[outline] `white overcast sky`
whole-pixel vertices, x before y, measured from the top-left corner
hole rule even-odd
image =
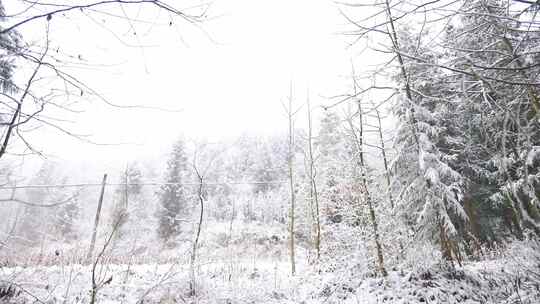
[[[73,129],[83,133],[91,133],[93,140],[104,143],[130,143],[125,145],[93,146],[53,132],[38,133],[33,137],[40,150],[64,159],[78,160],[91,159],[106,160],[112,163],[128,161],[140,157],[157,157],[164,154],[174,139],[181,133],[191,136],[202,136],[211,138],[232,137],[247,133],[253,134],[282,132],[287,129],[282,104],[288,94],[289,84],[293,82],[297,105],[303,103],[308,89],[314,104],[329,103],[323,96],[342,94],[349,88],[349,78],[352,58],[359,71],[362,61],[369,62],[369,58],[357,58],[358,48],[347,48],[347,39],[339,33],[350,28],[332,0],[216,0],[209,11],[210,20],[200,25],[202,30],[178,19],[169,27],[169,16],[164,13],[158,15],[152,10],[126,10],[127,16],[149,20],[156,20],[163,25],[133,23],[137,36],[129,23],[94,14],[94,21],[76,12],[67,16],[69,20],[58,18],[51,20],[52,43],[62,51],[82,58],[86,62],[94,64],[112,64],[108,67],[69,70],[113,102],[122,105],[143,105],[182,110],[181,112],[168,112],[143,109],[115,109],[98,102],[83,105],[84,113],[77,115]],[[45,20],[40,20],[21,29],[25,37],[40,37]],[[136,45],[140,43],[147,47],[128,47],[124,43]],[[3,2],[9,10],[11,0]]]

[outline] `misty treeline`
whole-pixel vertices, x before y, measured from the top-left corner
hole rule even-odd
[[[277,257],[290,264],[291,274],[300,274],[294,264],[307,263],[320,273],[331,272],[386,277],[389,272],[436,263],[454,270],[468,262],[490,259],[517,243],[535,248],[540,231],[540,38],[539,3],[534,1],[465,0],[461,1],[382,1],[342,4],[342,12],[349,25],[353,45],[362,43],[365,47],[359,57],[370,56],[383,63],[360,67],[354,60],[349,91],[322,107],[315,107],[290,93],[283,122],[276,122],[276,136],[244,136],[221,142],[206,142],[182,137],[174,142],[167,157],[146,167],[136,163],[126,164],[107,185],[100,231],[113,231],[112,245],[117,256],[152,256],[157,262],[164,251],[182,248],[190,252],[191,270],[202,247],[207,258],[220,248],[234,247],[238,256],[252,254],[246,247],[259,245],[262,249],[255,258]],[[69,185],[69,172],[59,164],[45,162],[34,176],[23,181],[15,177],[8,163],[3,165],[2,214],[10,214],[2,224],[1,256],[11,259],[31,247],[46,255],[68,243],[85,252],[91,230],[98,193],[83,186],[13,188],[20,183],[34,185]],[[19,100],[4,99],[5,115],[14,119],[3,124],[5,139],[24,122],[38,117],[7,104],[22,105],[24,96]],[[1,61],[3,96],[16,96],[9,80],[16,68],[9,56],[18,50],[6,48]],[[0,43],[12,46],[21,38],[11,31],[1,30]],[[243,224],[241,239],[231,237],[239,222]]]
[[[116,235],[117,241],[131,244],[132,240],[142,236],[159,246],[172,247],[191,241],[194,219],[199,213],[198,188],[200,183],[195,170],[204,171],[202,195],[208,207],[205,217],[211,218],[213,222],[227,222],[234,220],[258,223],[262,225],[287,227],[289,202],[289,174],[287,163],[289,155],[287,134],[271,136],[243,136],[233,140],[218,143],[187,140],[183,137],[174,142],[168,155],[158,163],[146,161],[129,163],[121,170],[109,175],[102,214],[103,230],[107,231],[121,219]],[[14,202],[2,205],[3,211],[11,215],[3,225],[7,244],[21,250],[16,244],[39,248],[48,244],[60,245],[78,240],[83,244],[88,242],[97,206],[100,183],[97,175],[95,183],[76,183],[69,178],[71,168],[63,167],[61,163],[46,160],[30,179],[14,178],[15,173],[8,174],[9,168],[3,167],[8,177],[4,181],[3,197]],[[314,169],[320,206],[321,226],[347,223],[357,228],[363,220],[359,200],[360,193],[354,191],[354,141],[340,118],[336,113],[329,112],[321,119],[321,133],[312,139],[312,152],[318,165]],[[316,211],[313,200],[308,149],[308,133],[296,128],[293,150],[294,190],[297,195],[297,224],[295,236],[303,246],[312,246],[315,238]],[[272,237],[280,241],[288,237],[282,232]]]

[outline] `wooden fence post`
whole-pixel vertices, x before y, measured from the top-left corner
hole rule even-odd
[[[97,232],[100,216],[104,194],[107,177],[107,174],[104,174],[101,187],[101,190],[99,198],[97,210],[95,218],[94,226],[92,234],[92,237],[89,250],[87,256],[87,260],[90,261],[92,257],[95,245]]]

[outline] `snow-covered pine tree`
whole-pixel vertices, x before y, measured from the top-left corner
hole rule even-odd
[[[20,237],[30,245],[35,245],[40,241],[61,239],[66,240],[71,240],[77,237],[77,229],[75,225],[80,209],[77,199],[78,194],[63,187],[37,187],[26,189],[26,200],[28,204],[24,204],[24,213],[18,228]],[[45,161],[30,182],[36,185],[61,185],[67,183],[67,177],[61,177],[57,162]]]
[[[51,196],[51,189],[45,188],[29,188],[25,190],[28,204],[24,206],[24,214],[18,227],[19,231],[19,235],[24,242],[31,246],[37,245],[41,241],[54,234],[52,228],[55,222],[53,209],[49,207],[42,207],[47,205]],[[48,162],[44,162],[33,178],[31,179],[31,183],[41,185],[54,184],[55,182],[53,177],[54,165]]]
[[[79,189],[72,192],[67,188],[61,187],[56,189],[53,194],[52,202],[62,203],[55,209],[54,228],[58,237],[67,242],[75,240],[79,235],[79,228],[77,225],[81,211],[80,202],[79,198],[80,194]],[[64,185],[68,183],[68,177],[63,177],[58,184],[64,184]]]
[[[159,194],[160,199],[160,203],[158,211],[158,222],[159,220],[158,234],[161,240],[165,242],[171,241],[174,237],[178,236],[181,230],[179,217],[186,214],[188,209],[187,207],[185,186],[181,184],[191,181],[187,179],[188,169],[188,162],[185,143],[183,137],[175,142],[167,163],[165,181],[165,185],[161,186]]]
[[[343,199],[346,191],[343,191],[345,186],[352,176],[352,172],[350,164],[351,158],[350,148],[348,150],[347,138],[343,130],[343,119],[336,113],[330,110],[326,110],[320,122],[320,129],[314,143],[314,148],[318,157],[318,174],[317,179],[319,183],[319,189],[321,197],[321,217],[324,222],[328,222],[337,223],[343,221],[343,216],[341,208],[343,203]]]
[[[448,123],[451,123],[448,110],[449,99],[437,97],[446,90],[444,79],[446,73],[435,66],[416,64],[418,61],[411,60],[403,63],[396,79],[405,88],[397,100],[394,113],[399,122],[395,137],[396,156],[391,166],[399,191],[397,204],[398,210],[413,227],[418,240],[430,240],[439,244],[444,257],[449,260],[460,259],[456,242],[458,235],[455,219],[467,222],[467,215],[461,203],[464,178],[448,165],[448,160],[454,158],[453,151],[440,149],[437,143],[459,141],[459,138],[453,138],[446,132]],[[400,53],[413,54],[422,61],[437,61],[437,55],[427,49],[420,49],[417,38],[406,30],[401,30],[395,39],[400,39],[394,45]],[[402,74],[406,68],[406,75]]]
[[[140,200],[140,196],[142,191],[142,186],[140,185],[142,176],[141,172],[136,164],[127,164],[119,179],[119,185],[114,192],[113,210],[111,218],[111,226],[116,228],[117,237],[121,238],[126,231],[125,224],[129,221],[138,220],[136,219],[130,219],[131,215],[131,211],[133,211],[132,205]]]
[[[0,91],[7,93],[14,93],[16,90],[16,88],[12,81],[12,79],[15,67],[15,58],[19,51],[21,47],[21,37],[17,31],[11,31],[7,33],[0,35]],[[5,14],[5,10],[3,5],[0,1],[0,21],[3,21]],[[0,30],[2,27],[0,24]]]
[[[461,71],[453,82],[460,92],[456,112],[460,114],[460,126],[455,129],[466,141],[462,147],[455,147],[463,151],[454,163],[454,167],[468,178],[466,204],[481,213],[480,220],[487,223],[479,226],[483,233],[476,233],[483,239],[499,238],[505,234],[492,219],[501,219],[514,235],[522,237],[524,226],[540,233],[539,195],[540,189],[540,173],[534,161],[540,141],[538,73],[540,73],[539,59],[540,33],[533,27],[537,12],[532,5],[529,9],[524,9],[524,3],[487,0],[468,1],[464,6],[458,22],[448,25],[443,43],[448,60],[455,71]],[[497,234],[485,232],[497,229]]]

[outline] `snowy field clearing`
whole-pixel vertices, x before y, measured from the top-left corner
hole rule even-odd
[[[189,293],[190,287],[189,264],[131,265],[114,265],[98,266],[98,277],[106,282],[99,291],[98,296],[99,303],[178,303],[196,301],[203,303],[238,303],[247,301],[252,303],[279,302],[297,299],[302,296],[295,291],[300,283],[300,277],[292,278],[288,275],[289,269],[287,263],[279,263],[260,261],[234,260],[230,262],[208,262],[198,266],[197,277],[197,297],[190,297]],[[88,303],[90,297],[92,268],[88,265],[68,265],[62,266],[20,268],[4,268],[1,275],[3,281],[17,282],[21,296],[31,302],[32,299],[47,303]]]
[[[519,243],[504,250],[489,253],[480,261],[469,261],[453,269],[448,265],[442,266],[431,247],[415,249],[413,258],[392,265],[386,278],[374,273],[375,261],[369,254],[369,249],[363,245],[350,250],[357,253],[343,252],[342,257],[323,258],[319,264],[313,262],[313,253],[300,243],[296,252],[296,276],[291,276],[290,262],[283,237],[283,227],[276,226],[271,229],[259,224],[236,223],[231,230],[227,223],[212,221],[203,232],[195,275],[195,295],[191,290],[190,242],[174,248],[160,248],[142,247],[140,242],[121,242],[109,249],[96,265],[95,271],[96,291],[96,303],[116,304],[157,303],[206,303],[210,304],[257,303],[301,303],[308,304],[331,303],[396,303],[400,304],[441,303],[514,303],[537,304],[540,299],[540,260],[534,246]],[[6,294],[0,294],[0,303],[18,304],[27,303],[91,303],[93,265],[79,263],[85,252],[82,248],[64,246],[58,255],[52,251],[10,262],[0,269],[0,283],[10,287]],[[130,247],[132,256],[122,255]],[[222,231],[232,231],[230,238]]]
[[[512,259],[471,262],[452,271],[434,268],[417,273],[398,271],[390,271],[388,278],[381,278],[357,275],[355,280],[345,273],[318,273],[315,266],[303,265],[298,270],[301,274],[294,277],[289,276],[289,263],[264,260],[239,259],[226,262],[206,262],[198,266],[196,295],[190,295],[190,279],[189,264],[105,265],[97,267],[98,279],[105,282],[98,292],[97,303],[104,303],[314,303],[512,303],[540,303],[540,288],[537,278],[519,273]],[[91,287],[91,265],[61,265],[45,267],[21,267],[3,268],[1,275],[2,281],[16,282],[14,286],[16,297],[3,299],[3,303],[89,303]],[[528,265],[536,272],[540,265]]]

